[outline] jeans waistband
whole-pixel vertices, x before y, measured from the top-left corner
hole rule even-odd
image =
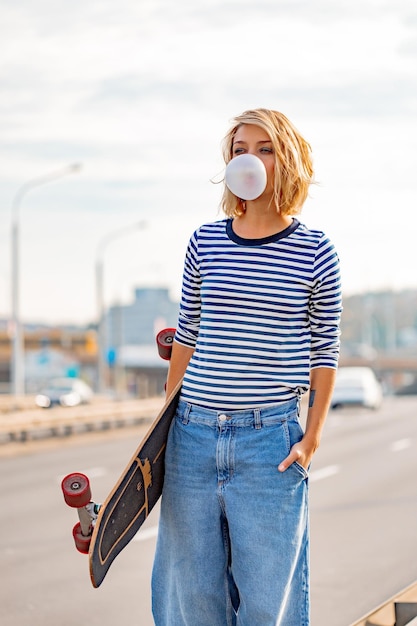
[[[288,401],[263,407],[256,407],[252,409],[230,410],[219,410],[211,409],[196,405],[180,400],[177,409],[177,417],[185,423],[192,422],[214,426],[220,424],[228,424],[241,427],[253,425],[258,428],[262,425],[277,423],[288,420],[298,420],[298,410],[299,402],[298,397]]]

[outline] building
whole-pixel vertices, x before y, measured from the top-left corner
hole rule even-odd
[[[137,288],[134,293],[134,300],[130,304],[110,307],[105,318],[105,343],[107,358],[107,389],[123,394],[145,396],[163,392],[168,364],[159,357],[155,340],[156,333],[166,327],[176,327],[179,305],[170,298],[168,288]],[[24,328],[25,382],[26,393],[34,393],[51,378],[66,376],[79,376],[95,389],[97,388],[98,340],[96,328],[58,327],[53,327],[37,324],[26,324]],[[0,321],[0,393],[10,393],[10,366],[12,350],[11,339],[7,329],[7,320]]]
[[[137,288],[134,292],[134,301],[126,305],[117,305],[110,308],[107,313],[104,322],[104,338],[103,342],[107,358],[106,387],[114,389],[120,395],[127,393],[141,397],[158,394],[163,392],[167,371],[167,364],[159,357],[156,345],[156,334],[161,330],[168,327],[175,328],[178,316],[179,304],[171,299],[167,288]]]
[[[134,294],[134,300],[131,304],[114,306],[109,309],[105,319],[105,342],[107,351],[115,351],[122,346],[143,345],[155,345],[155,334],[163,328],[176,326],[179,308],[179,304],[171,299],[167,288],[136,288]]]

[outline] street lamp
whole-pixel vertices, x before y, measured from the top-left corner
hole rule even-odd
[[[104,318],[105,309],[104,300],[104,252],[108,245],[114,241],[130,233],[136,229],[141,230],[147,226],[146,221],[140,221],[133,224],[108,234],[100,241],[97,248],[96,263],[96,286],[97,308],[98,349],[98,389],[100,393],[104,392],[106,387],[105,382],[107,368],[106,349],[106,334]]]
[[[20,187],[15,196],[11,207],[12,219],[11,248],[12,255],[11,264],[11,279],[12,301],[11,321],[12,345],[11,377],[12,383],[12,392],[16,397],[25,393],[24,380],[24,348],[22,327],[20,319],[19,302],[19,281],[20,277],[19,258],[19,210],[23,197],[34,188],[54,181],[70,174],[78,172],[81,168],[81,164],[75,163],[46,175],[31,180]]]

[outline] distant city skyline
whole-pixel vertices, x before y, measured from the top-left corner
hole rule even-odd
[[[80,172],[30,191],[22,200],[20,208],[21,277],[20,314],[23,321],[86,324],[97,319],[95,268],[100,242],[110,234],[132,225],[132,232],[108,245],[104,254],[104,291],[106,306],[130,302],[135,287],[166,286],[174,298],[179,298],[184,255],[189,236],[201,223],[223,218],[218,208],[222,186],[211,183],[222,178],[221,140],[233,116],[253,106],[281,109],[291,119],[312,145],[317,179],[300,219],[310,227],[323,229],[334,242],[341,258],[344,294],[415,287],[415,209],[417,202],[417,180],[414,166],[417,149],[417,14],[413,0],[340,0],[262,0],[251,4],[244,0],[156,1],[122,0],[116,5],[98,0],[77,0],[67,5],[5,0],[0,8],[2,36],[0,179],[0,318],[11,316],[11,207],[22,184],[75,162],[83,163]],[[147,229],[134,231],[133,224],[145,219]]]

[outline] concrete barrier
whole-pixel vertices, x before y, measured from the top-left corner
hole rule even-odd
[[[35,395],[23,395],[15,397],[15,396],[7,394],[0,394],[0,414],[6,414],[12,412],[30,409],[35,406]]]
[[[95,402],[90,405],[81,405],[77,407],[56,407],[49,409],[34,409],[10,412],[0,415],[0,444],[6,444],[10,442],[23,442],[51,437],[65,437],[78,433],[136,425],[146,421],[152,421],[157,415],[164,402],[163,397],[118,401],[114,400]]]
[[[403,590],[357,621],[349,626],[417,626],[417,581]]]

